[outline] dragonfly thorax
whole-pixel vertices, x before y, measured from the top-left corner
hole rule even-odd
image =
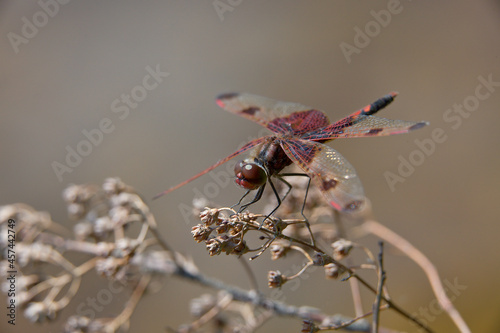
[[[235,173],[236,177],[235,182],[242,187],[249,190],[254,190],[259,188],[266,183],[268,177],[268,173],[263,165],[259,163],[257,159],[248,159],[238,162],[235,166]]]

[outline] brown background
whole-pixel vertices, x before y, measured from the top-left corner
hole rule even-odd
[[[15,53],[6,35],[10,32],[21,34],[23,16],[30,20],[41,8],[36,2],[1,1],[0,10],[0,169],[0,204],[24,202],[51,213],[55,220],[68,225],[60,192],[70,183],[101,183],[106,176],[119,176],[147,198],[197,172],[230,152],[260,130],[259,126],[219,110],[213,98],[223,91],[246,91],[286,101],[293,101],[323,109],[334,121],[396,89],[401,95],[381,116],[409,120],[430,120],[431,126],[406,136],[336,141],[331,144],[354,164],[372,201],[377,219],[422,249],[438,267],[442,278],[466,286],[454,302],[474,332],[496,332],[500,331],[499,242],[498,204],[500,187],[498,143],[500,138],[499,87],[455,130],[443,118],[446,110],[475,93],[478,77],[492,75],[494,81],[500,81],[499,52],[500,9],[496,1],[454,1],[401,1],[402,10],[347,63],[339,44],[354,44],[355,30],[374,20],[371,12],[387,9],[389,1],[245,1],[219,17],[211,1],[74,1],[59,7],[59,12]],[[209,257],[202,245],[194,244],[189,233],[193,220],[185,224],[178,208],[181,203],[190,204],[194,188],[202,189],[212,179],[208,176],[150,205],[170,245],[193,256],[200,267],[211,275],[247,288],[247,278],[233,257]],[[162,331],[165,326],[176,326],[189,321],[188,300],[207,290],[176,280],[166,280],[160,292],[142,301],[132,319],[131,330]],[[386,259],[389,286],[396,301],[411,312],[430,307],[434,298],[421,270],[392,250]],[[320,307],[332,313],[353,314],[347,285],[325,280],[318,269],[295,290],[283,287],[287,303]],[[82,131],[97,128],[102,118],[110,118],[115,127],[81,164],[59,182],[50,164],[55,161],[64,163],[67,144],[73,148],[84,138]],[[417,148],[414,141],[430,138],[433,128],[443,128],[447,139],[392,192],[384,178],[384,171],[398,172],[399,156],[406,158]],[[146,66],[156,67],[171,74],[122,121],[110,108],[114,100],[142,83]],[[299,321],[275,318],[259,331],[298,331]],[[266,257],[252,263],[264,291],[266,270],[278,267]],[[414,328],[395,314],[383,314],[384,325],[413,332]],[[98,279],[92,286],[89,282],[75,300],[75,306],[107,285]],[[243,192],[231,183],[216,200],[228,205]],[[430,325],[438,332],[456,331],[447,317],[440,313]],[[0,330],[21,332],[32,328],[20,315],[14,331],[2,316]],[[101,315],[110,316],[118,312],[127,296],[118,294]],[[63,322],[40,326],[39,332],[58,332]],[[294,260],[277,266],[285,270]],[[70,314],[70,309],[61,314],[62,320]],[[367,244],[376,245],[373,238]]]

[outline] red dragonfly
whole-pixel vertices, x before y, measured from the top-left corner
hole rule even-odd
[[[322,111],[296,103],[282,102],[268,98],[245,93],[228,93],[217,96],[217,104],[223,109],[254,121],[272,131],[273,134],[250,141],[241,148],[193,177],[155,196],[157,198],[178,188],[209,172],[229,160],[253,148],[249,158],[238,162],[235,167],[236,183],[249,191],[258,190],[257,194],[251,202],[243,206],[244,208],[260,199],[266,183],[269,182],[275,193],[277,193],[271,180],[272,175],[283,181],[291,187],[281,176],[286,175],[280,173],[286,166],[296,163],[321,191],[329,204],[339,211],[348,212],[359,210],[365,201],[363,188],[354,168],[340,153],[322,143],[339,138],[383,136],[406,133],[426,126],[428,122],[418,122],[386,119],[373,115],[393,101],[398,93],[392,92],[346,117],[331,124],[326,116]],[[281,202],[279,195],[277,195],[278,205],[273,212],[278,208]]]

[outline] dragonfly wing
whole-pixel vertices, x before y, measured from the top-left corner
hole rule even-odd
[[[266,137],[262,137],[251,141],[235,152],[224,158],[220,160],[216,163],[203,171],[188,179],[156,195],[155,195],[153,199],[156,199],[173,191],[183,186],[205,174],[209,172],[233,158],[257,146],[262,143]]]
[[[321,143],[299,139],[290,139],[281,141],[281,145],[288,157],[310,176],[314,184],[319,188],[330,205],[339,211],[348,212],[352,212],[360,209],[364,204],[366,200],[361,182],[353,166],[339,153],[333,149]]]
[[[350,116],[325,127],[309,132],[301,136],[304,139],[316,141],[324,141],[339,138],[361,137],[384,136],[406,133],[423,127],[429,124],[426,122],[418,122],[412,121],[394,120],[368,115],[361,115],[352,120]]]
[[[225,110],[234,113],[258,123],[263,126],[277,132],[276,127],[285,128],[290,131],[294,130],[294,126],[300,130],[305,122],[310,127],[313,119],[318,125],[313,128],[325,127],[329,122],[323,112],[301,104],[288,102],[283,102],[261,96],[245,93],[226,93],[218,96],[216,100],[218,105]],[[288,125],[282,124],[283,120],[280,118],[289,119],[294,122]],[[290,116],[295,113],[294,117]]]

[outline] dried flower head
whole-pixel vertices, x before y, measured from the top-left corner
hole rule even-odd
[[[96,219],[93,225],[93,233],[101,237],[104,237],[108,235],[114,228],[114,224],[112,220],[111,220],[109,216],[103,216]]]
[[[140,244],[139,240],[130,238],[129,237],[126,237],[118,239],[115,242],[115,247],[113,251],[113,255],[118,258],[124,258],[129,256],[133,254],[133,253],[137,248]]]
[[[324,266],[332,262],[332,258],[326,254],[324,253],[322,253],[316,252],[313,257],[313,264],[316,266]]]
[[[53,308],[49,305],[45,303],[41,302],[31,302],[24,311],[24,315],[29,321],[34,322],[42,322],[48,319],[50,320],[55,318],[55,312]]]
[[[304,320],[302,326],[301,333],[314,333],[319,331],[319,329],[312,321],[308,320]]]
[[[227,254],[227,255],[231,254],[240,256],[245,253],[249,251],[245,241],[241,239],[235,237],[231,237],[227,235],[218,235],[217,237],[210,239],[206,241],[206,246],[208,251],[211,256],[218,255],[223,252]]]
[[[106,328],[111,320],[110,318],[94,319],[94,320],[84,316],[76,316],[76,315],[68,318],[65,325],[63,333],[97,333],[106,332]]]
[[[111,177],[106,179],[103,183],[102,188],[107,195],[115,195],[120,193],[126,190],[127,186],[120,178],[116,177]]]
[[[230,231],[230,229],[234,226],[229,222],[230,221],[224,220],[220,222],[216,228],[217,233],[220,234],[226,233]]]
[[[271,260],[276,260],[285,256],[288,252],[290,248],[289,243],[290,242],[276,241],[270,246]]]
[[[121,269],[126,267],[127,262],[123,259],[111,257],[103,259],[99,259],[96,263],[95,268],[99,275],[109,278],[119,278],[117,279],[123,278],[123,273],[125,273]]]
[[[345,272],[345,269],[333,263],[330,263],[324,266],[325,276],[325,277],[329,279],[336,279]]]
[[[287,223],[278,218],[272,216],[268,216],[263,222],[263,227],[276,233],[281,233],[288,225]]]
[[[227,250],[226,254],[231,254],[235,255],[240,256],[248,252],[250,250],[249,249],[245,241],[244,240],[234,241],[234,239],[233,238],[233,242],[230,243],[231,245],[230,251],[228,246]]]
[[[247,223],[252,222],[256,220],[256,215],[248,212],[244,212],[236,215],[234,216],[237,217],[239,221]]]
[[[194,317],[198,318],[202,316],[217,304],[217,300],[216,296],[209,294],[204,294],[200,296],[200,297],[192,299],[190,303],[190,312]]]
[[[238,235],[243,231],[244,227],[244,225],[240,223],[233,223],[232,222],[231,227],[228,231],[228,233],[230,236],[234,236]]]
[[[88,212],[91,205],[90,201],[98,191],[98,187],[91,185],[69,185],[63,192],[63,199],[67,204],[67,208],[68,214],[71,218],[76,219],[80,219],[85,217]]]
[[[198,244],[199,242],[207,240],[210,236],[210,235],[213,230],[212,228],[207,226],[203,224],[199,224],[193,227],[192,226],[191,234]]]
[[[222,220],[219,217],[220,210],[214,208],[212,209],[205,207],[205,211],[204,209],[200,214],[200,218],[202,222],[203,223],[207,226],[209,226],[212,224],[217,223],[217,224]]]
[[[333,252],[333,257],[337,260],[343,259],[345,257],[349,254],[353,247],[353,243],[351,241],[344,239],[339,239],[332,244]]]
[[[210,255],[210,256],[219,255],[222,251],[221,242],[218,240],[214,238],[213,239],[207,240],[206,243],[206,247]]]
[[[18,262],[21,267],[25,267],[30,263],[36,261],[44,262],[48,262],[60,253],[52,248],[52,246],[34,242],[36,243],[31,244],[19,243],[16,245],[18,256]]]
[[[282,275],[280,271],[269,271],[268,274],[268,286],[271,288],[280,288],[283,284],[287,282],[287,280],[286,276]]]
[[[86,239],[93,234],[94,230],[93,224],[91,222],[87,221],[83,221],[78,223],[73,227],[73,231],[75,235],[76,240],[82,241]]]

